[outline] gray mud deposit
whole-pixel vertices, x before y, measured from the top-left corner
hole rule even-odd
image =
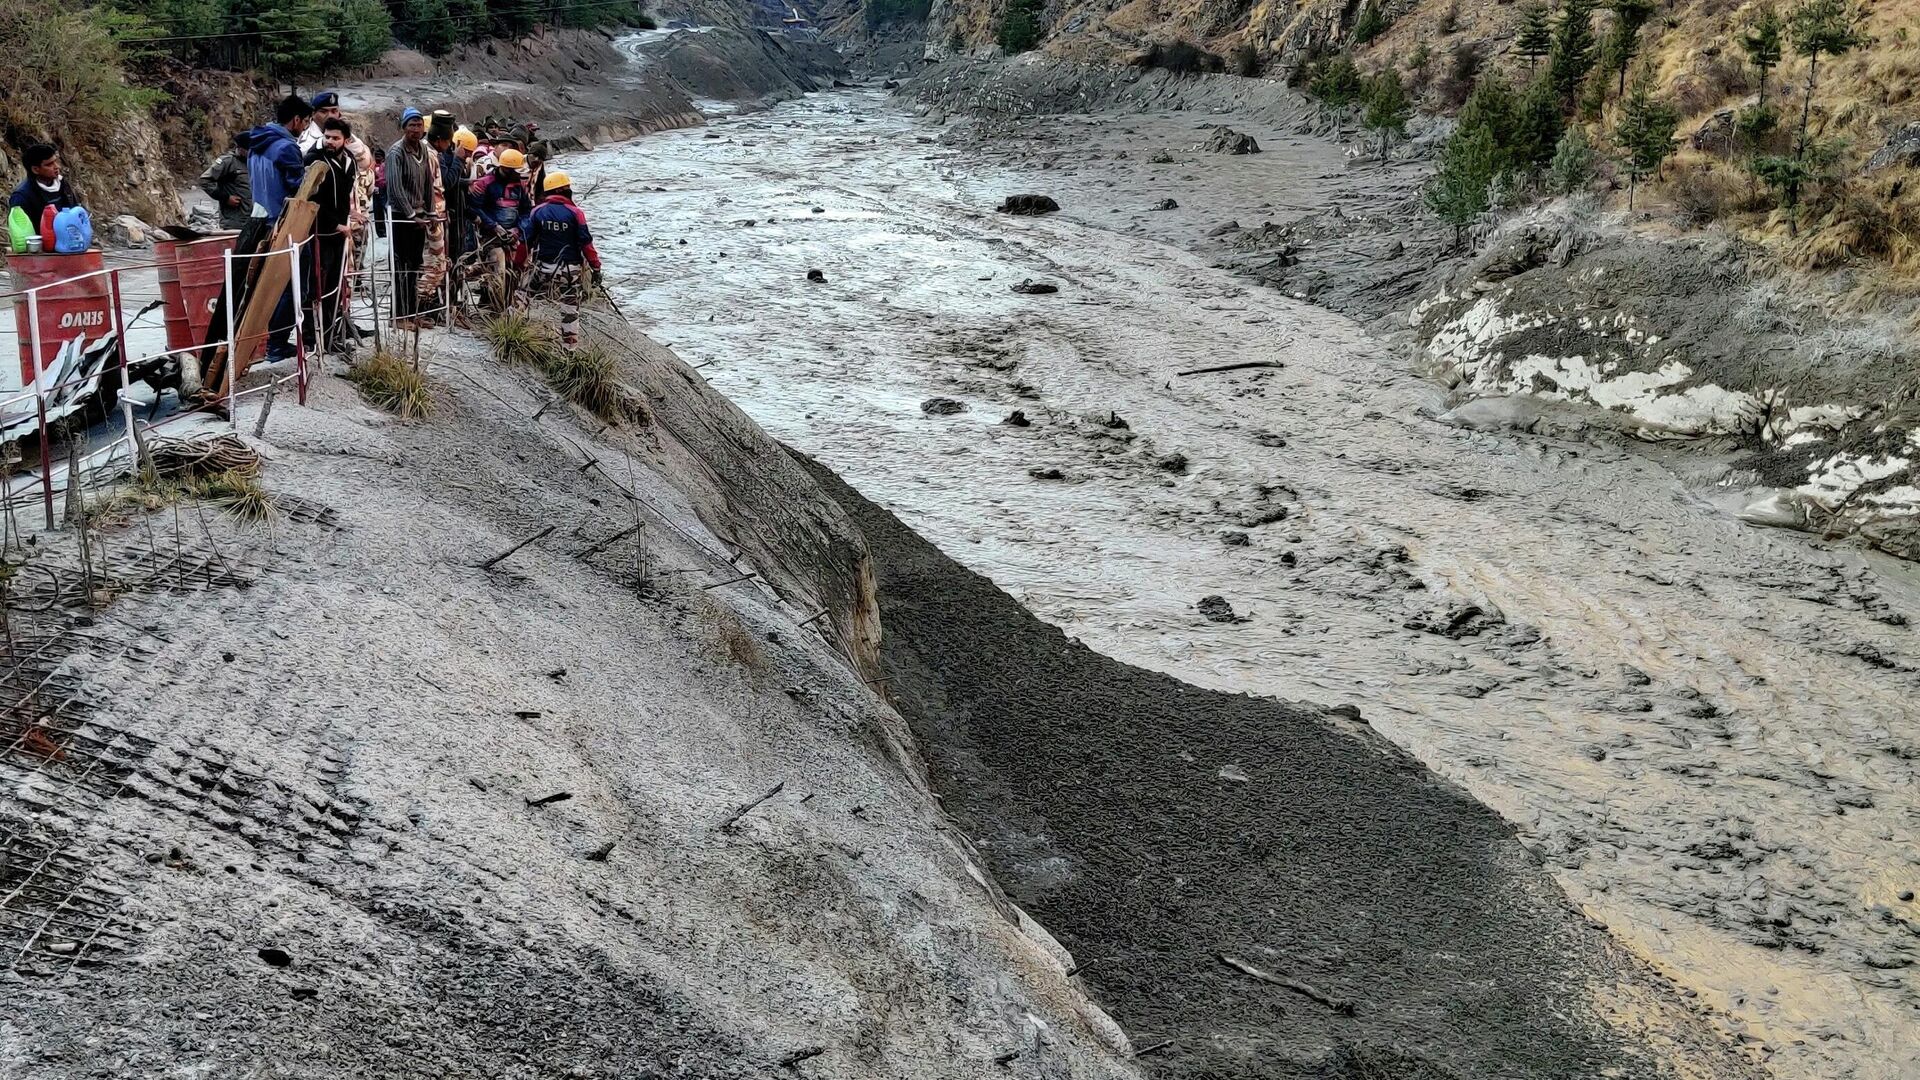
[[[1659,1075],[1649,1053],[1602,1020],[1650,980],[1619,956],[1610,939],[1576,914],[1499,818],[1345,714],[1196,687],[1104,657],[1038,620],[988,580],[969,572],[818,466],[814,477],[840,500],[875,552],[888,696],[914,727],[944,806],[985,854],[1001,886],[1072,951],[1084,982],[1129,1030],[1136,1048],[1174,1041],[1151,1057],[1150,1074],[1168,1077],[1465,1078]],[[1749,1075],[1712,1059],[1694,1063],[1714,1075]],[[1682,1030],[1683,1044],[1710,1045],[1704,1029]]]
[[[605,176],[592,209],[618,297],[776,436],[818,458],[965,566],[990,578],[1038,616],[1107,656],[1214,690],[1357,706],[1372,728],[1505,817],[1561,886],[1633,951],[1692,990],[1776,1076],[1902,1078],[1912,1074],[1920,919],[1914,846],[1920,649],[1905,621],[1920,614],[1912,568],[1745,524],[1698,496],[1699,486],[1603,431],[1561,438],[1558,412],[1532,413],[1533,435],[1439,424],[1447,397],[1348,320],[1251,284],[1178,246],[1228,216],[1249,223],[1262,202],[1308,214],[1340,190],[1338,153],[1253,119],[1231,122],[1261,141],[1262,155],[1206,155],[1220,200],[1135,167],[1164,147],[1187,161],[1207,119],[1196,115],[1034,118],[1061,142],[1050,167],[987,159],[866,93],[813,97],[696,133],[672,133],[570,162],[576,176]],[[1064,209],[1039,219],[992,213],[1007,192],[1051,193]],[[1249,622],[1209,623],[1193,605],[1216,593]],[[1008,291],[1025,278],[1060,283],[1060,295],[1035,299]],[[967,412],[929,418],[919,405],[937,395],[967,403]],[[1178,373],[1243,361],[1265,366],[1192,375]],[[1144,211],[1166,195],[1180,210]],[[751,216],[755,229],[714,226]]]

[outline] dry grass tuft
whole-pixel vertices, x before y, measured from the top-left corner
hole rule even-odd
[[[483,330],[483,336],[498,358],[509,364],[543,367],[545,356],[559,347],[559,335],[553,328],[522,313],[513,312],[496,316],[488,320]]]
[[[424,372],[392,354],[382,351],[351,367],[346,377],[356,384],[371,404],[406,420],[431,415],[435,405],[431,387]]]
[[[548,377],[555,390],[568,400],[609,421],[625,420],[630,412],[617,378],[616,360],[604,350],[597,347],[588,347],[575,350],[554,350],[545,366]]]
[[[267,524],[278,518],[279,511],[271,496],[255,477],[236,470],[196,480],[190,489],[191,493],[220,508],[227,517],[244,524]]]

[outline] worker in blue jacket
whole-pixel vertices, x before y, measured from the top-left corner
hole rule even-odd
[[[248,135],[249,150],[248,167],[253,207],[248,223],[237,243],[236,253],[258,252],[269,244],[287,200],[297,192],[307,167],[297,140],[311,122],[312,104],[297,95],[288,95],[276,105],[275,122],[254,128]],[[270,324],[267,363],[289,360],[296,356],[291,337],[295,314],[290,281],[285,293],[281,296]]]

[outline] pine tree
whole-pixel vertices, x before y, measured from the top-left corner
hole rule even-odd
[[[1613,133],[1630,176],[1628,210],[1632,209],[1639,179],[1656,173],[1674,148],[1674,134],[1679,118],[1675,108],[1655,98],[1651,77],[1643,71],[1622,101],[1620,115]]]
[[[300,76],[320,70],[334,55],[339,43],[338,10],[320,0],[272,0],[257,11],[251,29],[261,33],[260,61],[275,77],[291,82]]]
[[[1596,157],[1583,129],[1578,126],[1567,128],[1556,146],[1548,170],[1549,181],[1553,189],[1562,194],[1570,194],[1586,187],[1594,174]]]
[[[1564,128],[1563,115],[1557,93],[1548,78],[1541,76],[1531,82],[1515,106],[1512,155],[1513,164],[1520,169],[1536,169],[1546,166],[1554,154]]]
[[[1811,103],[1815,92],[1818,61],[1822,55],[1839,56],[1865,43],[1867,39],[1862,31],[1864,12],[1851,0],[1804,0],[1788,17],[1788,35],[1795,52],[1809,59],[1803,112],[1793,152],[1799,164],[1796,168],[1782,167],[1776,170],[1783,179],[1782,191],[1786,194],[1790,235],[1797,235],[1797,210],[1799,193],[1806,179],[1815,174],[1819,150],[1810,138]]]
[[[390,14],[383,0],[344,0],[339,11],[340,43],[340,62],[348,66],[357,66],[371,63],[379,59],[392,44],[393,38]]]
[[[1549,74],[1562,100],[1572,100],[1595,61],[1595,41],[1592,25],[1593,0],[1567,0],[1561,11],[1548,61]]]
[[[1615,16],[1602,51],[1603,67],[1616,73],[1619,81],[1619,94],[1624,95],[1626,90],[1626,72],[1633,58],[1639,51],[1639,32],[1656,7],[1651,0],[1613,0],[1610,4]]]
[[[1766,105],[1766,85],[1769,71],[1780,63],[1783,55],[1783,23],[1776,9],[1770,3],[1762,6],[1756,15],[1754,21],[1742,35],[1741,43],[1749,62],[1758,70],[1759,98],[1762,106]]]
[[[1377,37],[1387,29],[1390,24],[1380,6],[1378,0],[1367,0],[1362,9],[1354,27],[1352,38],[1355,45],[1362,45]]]
[[[1463,239],[1465,227],[1490,208],[1489,190],[1499,171],[1493,134],[1487,127],[1477,126],[1469,130],[1457,130],[1442,150],[1436,172],[1425,193],[1427,204],[1441,219],[1454,227],[1454,246],[1459,246]]]
[[[1003,52],[1013,54],[1028,51],[1038,46],[1044,34],[1040,19],[1044,0],[1010,0],[998,28],[997,41]]]
[[[1392,136],[1404,137],[1406,121],[1412,116],[1412,106],[1396,70],[1389,66],[1371,81],[1368,88],[1362,122],[1366,128],[1380,132],[1382,161],[1386,160]]]
[[[1494,148],[1495,171],[1502,173],[1512,171],[1516,163],[1514,159],[1516,102],[1509,84],[1495,72],[1477,82],[1457,116],[1456,135],[1477,130],[1486,131]]]
[[[1365,89],[1364,81],[1349,53],[1343,52],[1317,66],[1308,86],[1308,92],[1329,108],[1338,109],[1360,100]]]
[[[1515,52],[1526,60],[1529,74],[1533,72],[1539,60],[1551,53],[1554,37],[1548,10],[1544,4],[1532,3],[1523,10],[1521,27],[1516,37]]]

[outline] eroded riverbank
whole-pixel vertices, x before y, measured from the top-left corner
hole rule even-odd
[[[1357,706],[1370,725],[1507,817],[1567,891],[1635,950],[1698,992],[1779,1076],[1900,1078],[1915,1069],[1912,962],[1920,953],[1912,831],[1920,728],[1911,705],[1920,658],[1905,622],[1920,606],[1911,571],[1855,551],[1746,527],[1708,503],[1692,485],[1625,444],[1471,432],[1432,423],[1443,397],[1345,319],[1253,286],[1174,246],[1107,228],[1099,200],[1104,178],[1072,160],[1028,173],[959,152],[873,94],[833,95],[581,157],[569,170],[598,183],[592,202],[619,298],[778,437],[813,454],[953,556],[1099,652],[1209,688]],[[1253,203],[1313,198],[1314,179],[1339,161],[1256,123],[1235,125],[1281,145],[1243,167]],[[1068,186],[1085,202],[1037,221],[992,215],[999,194]],[[1144,155],[1185,146],[1201,116],[1130,117]],[[1224,596],[1241,622],[1210,622],[1194,606],[1209,594]],[[1284,366],[1190,377],[1178,372],[1243,360]],[[1060,284],[1057,296],[1019,296],[1009,286],[1029,277]],[[929,418],[919,404],[941,393],[970,411]],[[1032,426],[1000,423],[1018,408]]]

